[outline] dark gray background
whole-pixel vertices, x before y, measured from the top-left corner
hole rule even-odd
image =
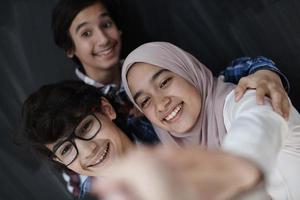
[[[167,0],[119,0],[119,4],[123,11],[123,20],[124,56],[138,45],[148,41],[169,41],[192,53],[202,62],[212,69],[215,73],[221,70],[233,59],[245,55],[252,56],[263,55],[275,61],[277,65],[288,77],[292,86],[290,96],[295,106],[300,109],[300,95],[296,92],[300,86],[298,70],[300,65],[300,23],[300,1],[295,0]],[[1,71],[0,76],[1,98],[0,123],[1,127],[0,150],[0,177],[1,183],[0,200],[14,200],[69,199],[57,177],[52,175],[49,168],[39,162],[26,146],[17,146],[12,143],[13,135],[19,130],[19,118],[20,106],[26,96],[44,84],[55,82],[59,80],[74,78],[73,72],[74,66],[53,43],[50,27],[50,18],[52,7],[56,1],[34,0],[8,0],[0,2],[0,63]]]

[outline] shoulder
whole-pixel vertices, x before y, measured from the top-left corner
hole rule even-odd
[[[253,110],[257,109],[262,110],[260,109],[267,110],[273,110],[272,108],[270,99],[267,97],[265,97],[265,100],[263,105],[258,105],[256,101],[256,90],[250,89],[248,90],[247,90],[243,96],[239,101],[235,101],[235,96],[234,91],[230,92],[226,97],[224,105],[224,111],[225,113],[232,112],[238,112],[242,110]]]
[[[230,92],[226,97],[224,105],[223,112],[224,121],[226,128],[228,127],[233,120],[240,116],[248,115],[249,116],[255,113],[261,113],[268,112],[276,114],[275,113],[271,105],[270,99],[267,97],[265,97],[265,103],[262,105],[258,105],[256,101],[256,90],[247,90],[243,97],[238,101],[235,101],[235,96],[234,91]]]

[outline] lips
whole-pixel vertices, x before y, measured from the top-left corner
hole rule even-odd
[[[100,149],[96,154],[89,162],[87,165],[87,167],[92,167],[98,165],[104,161],[107,157],[110,151],[110,143],[108,142],[105,147]]]
[[[183,102],[182,102],[176,106],[169,112],[168,113],[166,116],[166,117],[163,118],[163,120],[168,122],[169,121],[173,120],[178,114],[182,109],[183,105]]]
[[[116,44],[112,45],[108,46],[110,47],[105,48],[100,51],[98,51],[92,54],[95,56],[101,56],[99,57],[108,55],[113,52],[114,48],[116,45]]]
[[[107,55],[113,51],[113,50],[112,46],[111,48],[104,50],[94,55],[99,56],[103,56]]]

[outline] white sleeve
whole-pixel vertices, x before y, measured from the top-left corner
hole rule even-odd
[[[224,150],[233,154],[247,158],[256,163],[265,175],[270,175],[270,173],[275,164],[278,153],[281,147],[284,134],[288,132],[288,126],[286,121],[279,115],[272,110],[269,99],[265,98],[265,105],[257,105],[255,91],[249,90],[239,102],[235,102],[234,98],[234,94],[232,91],[226,98],[223,112],[225,127],[226,125],[227,134],[223,142],[222,146]]]

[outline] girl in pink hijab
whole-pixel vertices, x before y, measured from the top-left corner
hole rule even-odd
[[[163,42],[153,42],[142,45],[129,54],[124,62],[122,70],[122,82],[129,97],[135,105],[152,123],[162,143],[183,146],[191,144],[198,144],[206,148],[223,148],[223,150],[250,160],[259,168],[267,184],[268,191],[273,199],[300,199],[300,177],[299,173],[300,165],[300,114],[292,107],[288,122],[273,110],[267,98],[265,105],[256,105],[255,91],[251,90],[247,91],[244,97],[238,103],[234,99],[234,85],[224,82],[220,79],[214,78],[209,70],[192,55],[169,43]]]

